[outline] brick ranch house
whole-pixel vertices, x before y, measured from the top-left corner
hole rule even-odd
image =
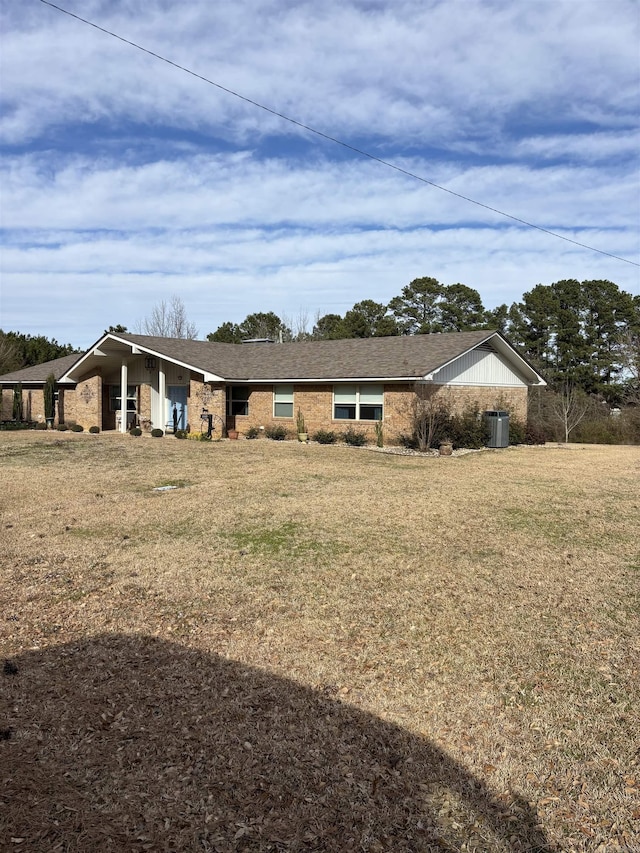
[[[12,418],[13,389],[21,383],[25,420],[44,420],[43,385],[52,372],[56,380],[56,422],[73,421],[83,426],[125,432],[133,423],[148,428],[200,430],[205,416],[212,415],[216,428],[238,429],[241,434],[249,428],[281,424],[294,436],[298,409],[303,413],[308,433],[354,425],[374,439],[376,420],[383,423],[385,440],[390,441],[412,431],[412,403],[418,382],[436,386],[456,412],[473,403],[482,410],[507,409],[517,420],[526,421],[528,388],[546,382],[500,333],[493,330],[425,335],[287,343],[257,342],[231,344],[107,332],[88,351],[1,376],[2,419]]]

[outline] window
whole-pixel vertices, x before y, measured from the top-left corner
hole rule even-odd
[[[273,398],[273,411],[274,417],[293,418],[293,411],[294,407],[293,396],[293,384],[274,385]]]
[[[383,417],[383,385],[341,385],[334,387],[334,419],[382,421]]]
[[[121,406],[120,385],[110,385],[110,411],[116,412],[121,410]],[[135,412],[137,408],[137,387],[134,385],[127,385],[127,411]]]
[[[229,389],[227,401],[228,416],[245,415],[249,415],[249,407],[248,403],[251,389],[244,386],[233,386]]]

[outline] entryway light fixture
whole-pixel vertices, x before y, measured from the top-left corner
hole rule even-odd
[[[155,369],[156,367],[156,359],[153,357],[146,357],[145,360],[145,368],[148,369]]]

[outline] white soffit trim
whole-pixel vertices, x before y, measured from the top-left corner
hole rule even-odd
[[[107,352],[100,348],[105,342],[112,340],[130,349],[132,355],[152,355],[164,361],[169,362],[194,372],[202,374],[205,382],[224,382],[225,378],[209,372],[200,367],[172,358],[161,352],[135,344],[129,341],[120,338],[113,334],[109,334],[102,338],[81,357],[63,377],[58,381],[76,381],[68,378],[70,373],[76,371],[86,359],[93,355],[98,356],[106,356],[117,357],[117,353]]]
[[[259,379],[244,378],[242,379],[232,379],[226,380],[231,384],[237,385],[244,384],[261,385],[274,384],[336,384],[345,383],[349,384],[358,383],[370,383],[414,382],[419,378],[414,375],[412,376],[372,377],[367,376],[343,377],[298,378],[294,377]]]

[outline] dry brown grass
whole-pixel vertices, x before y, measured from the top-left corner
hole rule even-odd
[[[640,851],[639,579],[640,451],[627,447],[521,448],[445,459],[395,456],[354,449],[257,440],[208,444],[112,435],[1,433],[0,655],[18,667],[0,674],[0,848],[35,851],[431,851]],[[152,490],[169,482],[180,487],[163,493]]]

